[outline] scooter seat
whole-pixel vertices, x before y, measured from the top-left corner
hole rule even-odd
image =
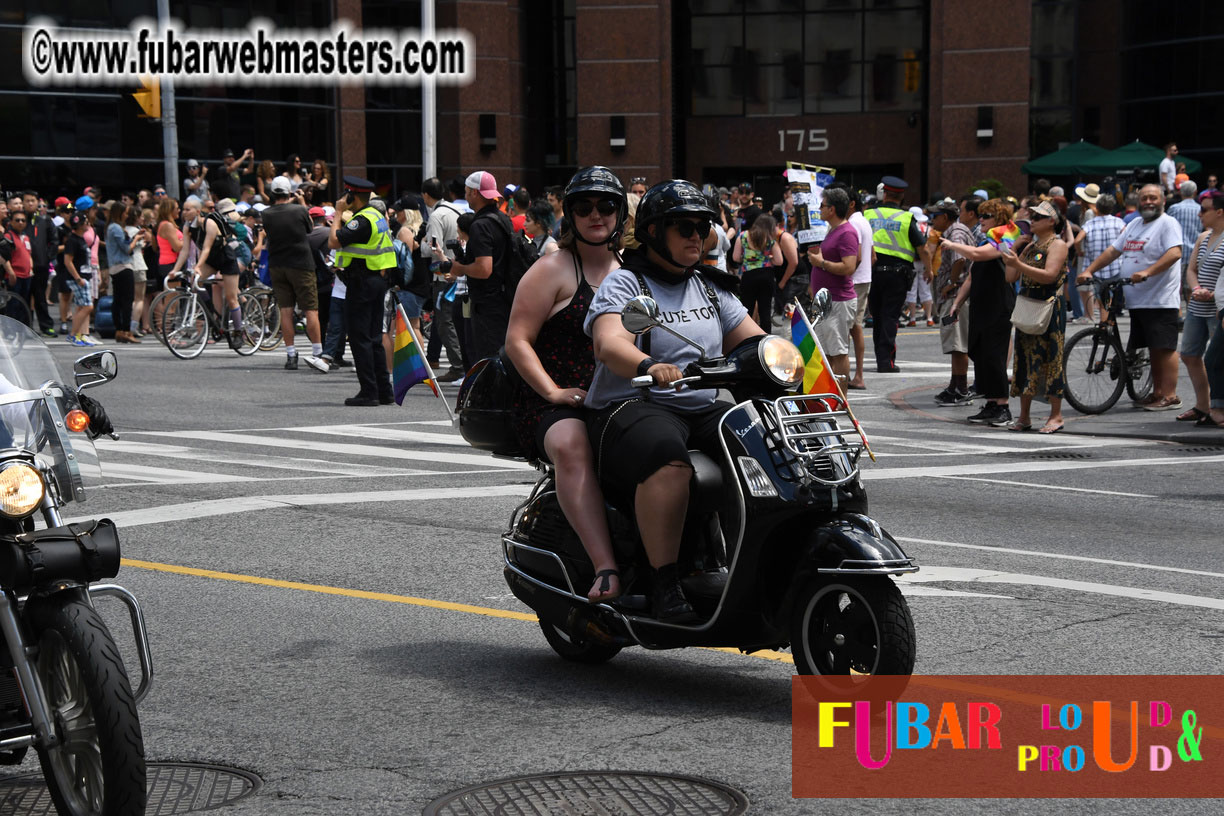
[[[694,472],[690,484],[690,496],[688,506],[690,514],[709,514],[717,511],[721,503],[723,483],[721,468],[713,458],[699,451],[689,451]]]

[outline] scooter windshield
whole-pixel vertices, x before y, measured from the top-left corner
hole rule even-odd
[[[0,316],[0,461],[20,455],[32,455],[55,482],[62,502],[85,500],[85,487],[100,484],[101,472],[96,450],[86,431],[76,432],[68,430],[68,413],[81,407],[70,380],[63,377],[49,349],[29,327],[8,317]]]

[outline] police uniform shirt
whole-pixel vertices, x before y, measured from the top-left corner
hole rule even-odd
[[[357,217],[355,212],[353,217],[341,228],[337,232],[337,238],[342,247],[369,242],[372,238],[372,225],[366,217]],[[350,273],[364,273],[369,272],[365,259],[360,257],[352,257],[349,261],[347,268]]]
[[[911,219],[907,235],[911,245],[917,253],[920,248],[926,244],[926,238],[923,234],[916,219]],[[881,203],[876,207],[884,216],[888,210],[896,210],[904,212],[904,208],[888,203]],[[878,256],[878,263],[884,263],[885,259],[902,263],[911,263],[899,258],[882,254]]]

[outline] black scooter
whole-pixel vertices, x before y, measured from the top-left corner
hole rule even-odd
[[[631,644],[656,649],[698,646],[734,647],[746,652],[791,648],[800,674],[841,675],[910,675],[915,659],[915,629],[906,601],[890,576],[918,571],[918,566],[867,513],[867,498],[857,470],[862,447],[840,395],[793,393],[803,377],[803,360],[793,344],[774,335],[752,338],[723,357],[691,363],[677,387],[728,389],[738,403],[722,417],[720,460],[692,451],[694,471],[679,561],[683,587],[700,620],[685,624],[662,623],[650,615],[650,570],[628,502],[609,499],[607,514],[625,594],[609,603],[592,604],[582,592],[594,582],[593,567],[559,505],[551,468],[547,466],[528,499],[515,510],[503,543],[505,578],[514,595],[537,613],[546,640],[561,657],[583,663],[603,663]],[[498,405],[507,386],[502,360],[490,357],[470,372],[458,400],[460,428],[469,443],[505,456],[516,452],[512,437],[498,427]],[[625,306],[621,322],[634,335],[661,328],[698,347],[660,321],[654,300],[639,296]],[[816,298],[813,319],[820,320],[827,309],[827,293]],[[637,388],[652,385],[648,375],[632,381]]]

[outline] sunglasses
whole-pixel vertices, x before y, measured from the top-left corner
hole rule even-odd
[[[1034,222],[1051,218],[1051,216],[1039,213],[1035,213],[1030,215],[1030,221]]]
[[[155,198],[156,197],[164,197],[167,195],[166,192],[162,191],[158,191],[153,194]]]
[[[643,177],[635,177],[631,179],[631,184],[645,184],[647,178]]]
[[[571,209],[575,216],[582,218],[590,215],[593,210],[598,210],[599,215],[606,217],[617,212],[619,208],[619,202],[606,198],[593,201],[589,199],[585,199],[574,202]]]
[[[674,227],[679,235],[683,239],[689,239],[696,233],[698,237],[703,240],[709,236],[712,227],[711,222],[704,220],[697,221],[687,220],[679,220],[667,219],[664,224],[668,227]]]

